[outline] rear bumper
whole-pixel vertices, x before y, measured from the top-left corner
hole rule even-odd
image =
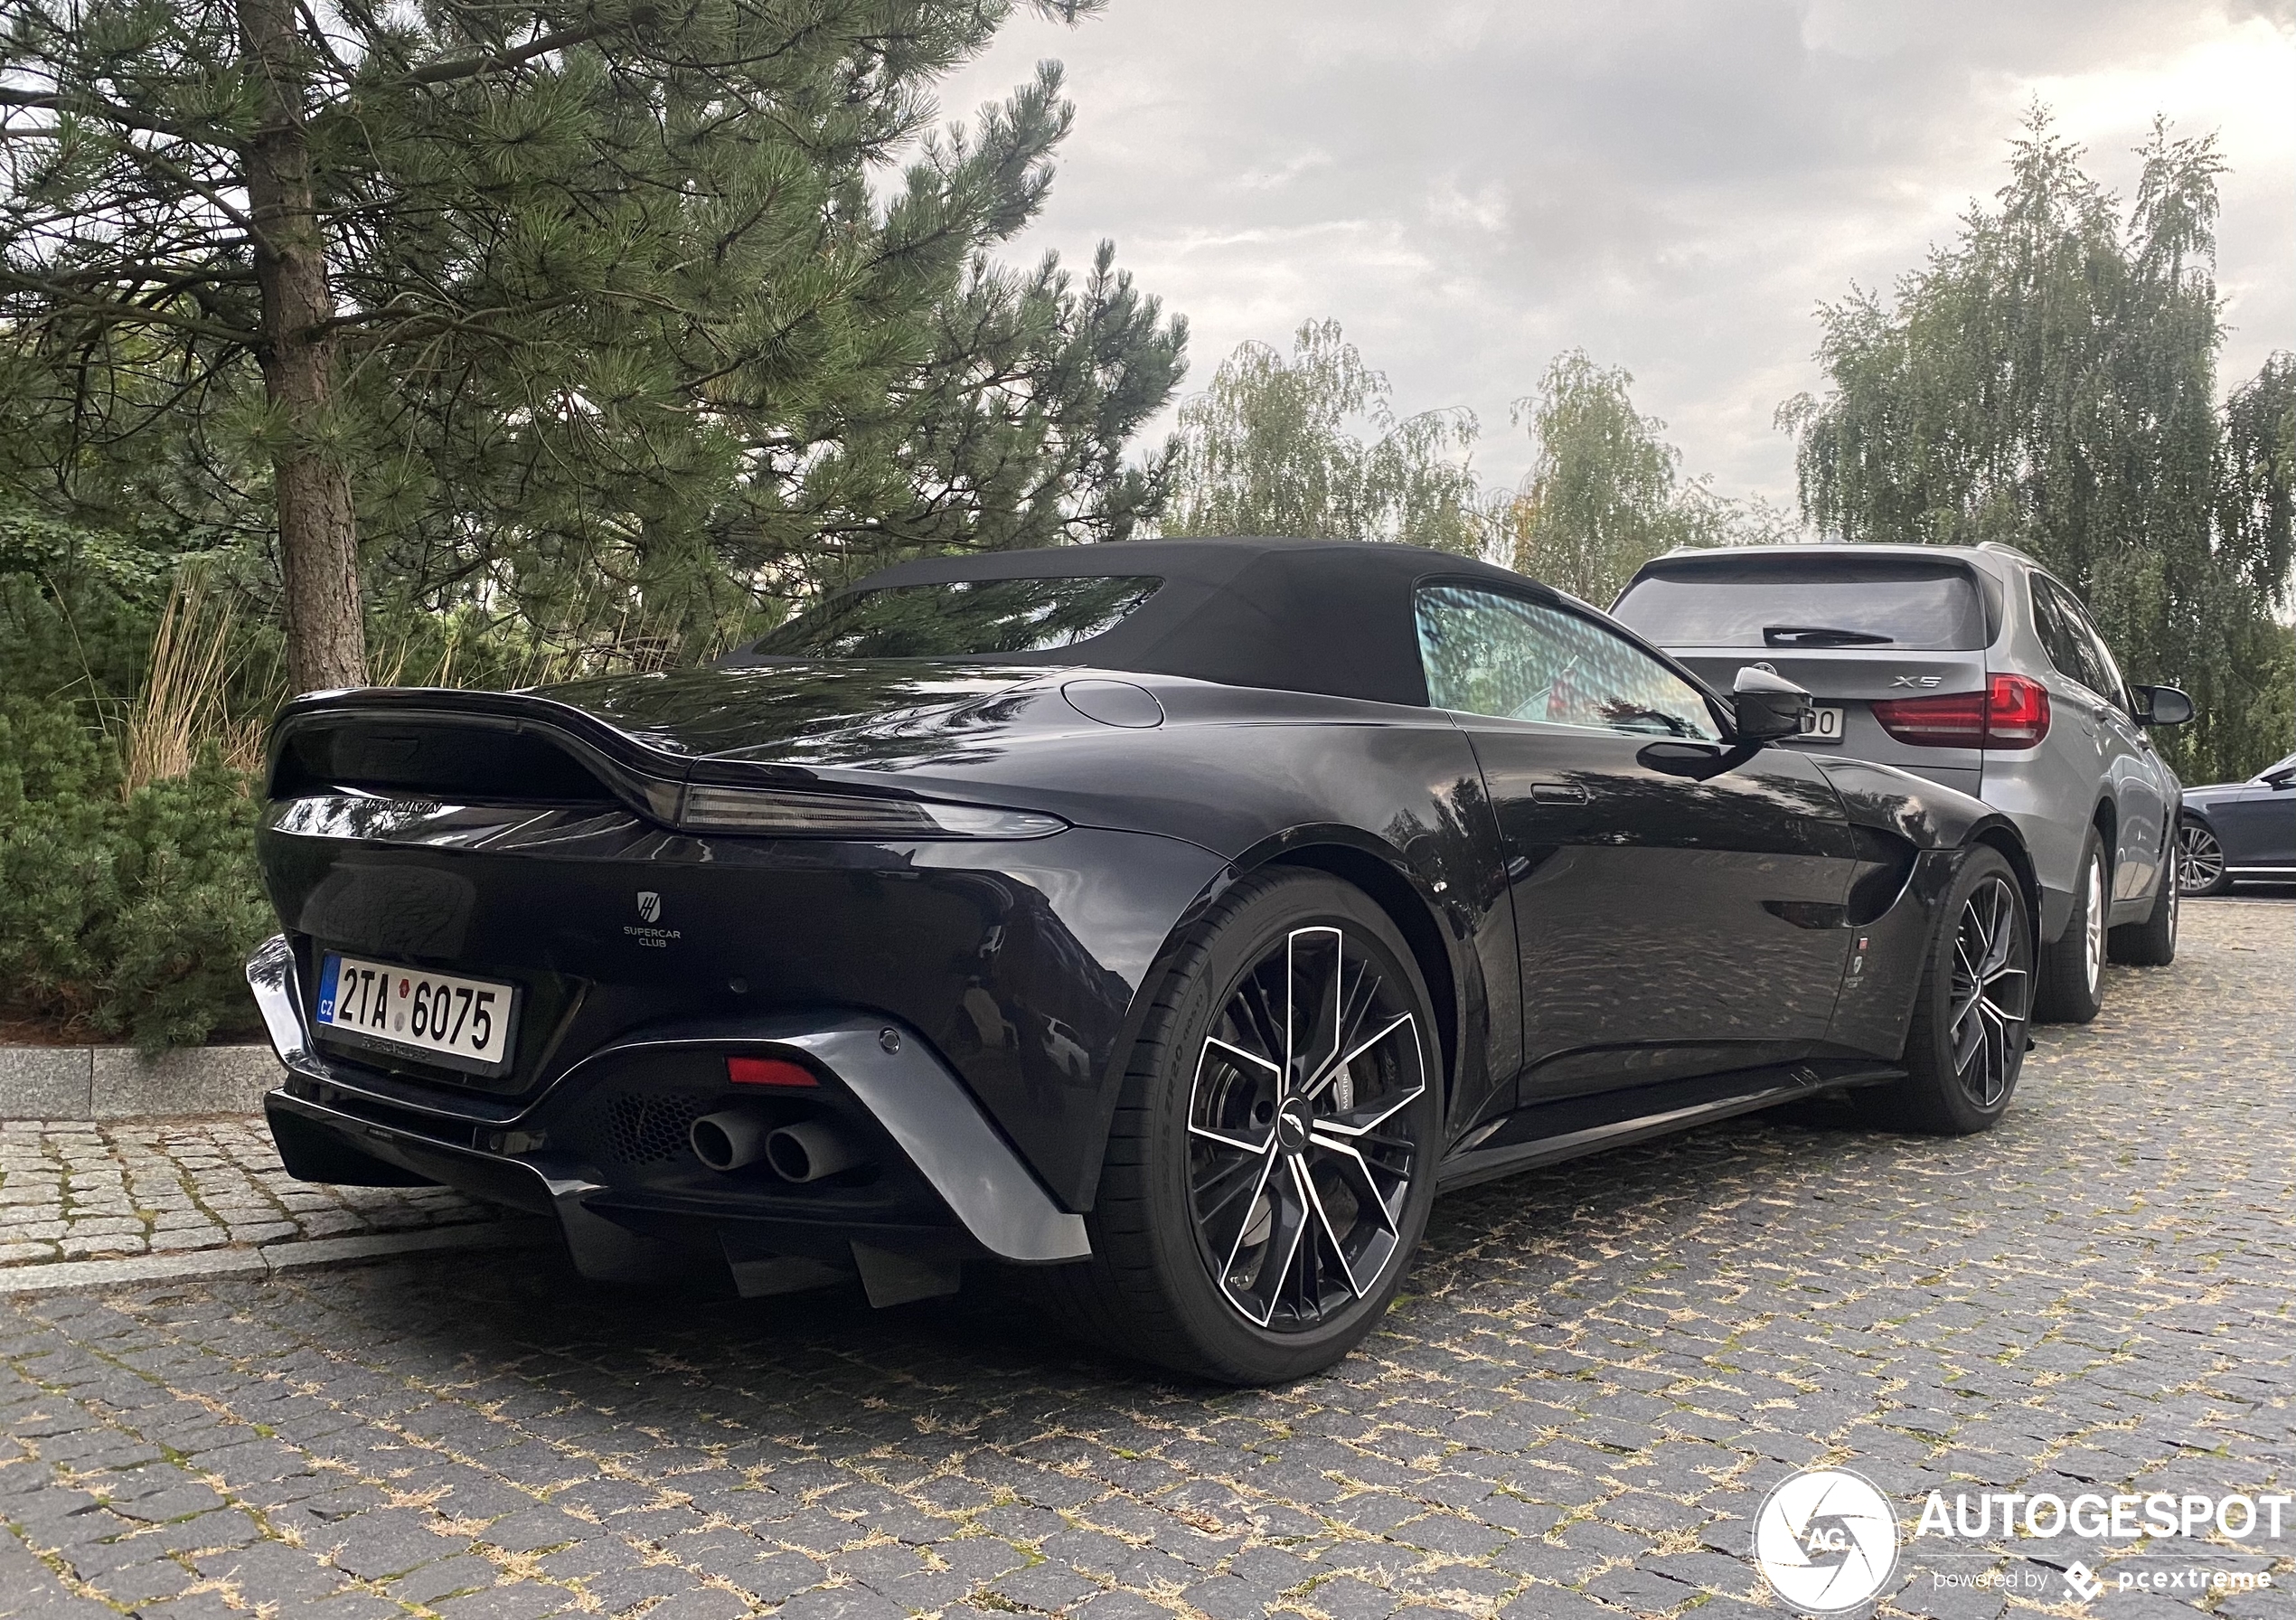
[[[889,1018],[852,1010],[663,1028],[619,1040],[583,1058],[533,1101],[509,1111],[487,1097],[411,1102],[403,1091],[365,1083],[364,1070],[315,1047],[304,1020],[293,951],[276,937],[250,957],[247,975],[289,1079],[267,1100],[273,1133],[289,1173],[306,1180],[395,1184],[426,1181],[559,1220],[579,1269],[603,1279],[657,1274],[660,1245],[722,1256],[739,1277],[783,1256],[840,1267],[869,1253],[1046,1263],[1080,1258],[1091,1252],[1081,1216],[1061,1210],[925,1040]],[[782,1118],[815,1118],[850,1135],[868,1153],[867,1173],[793,1186],[759,1163],[725,1175],[707,1171],[683,1145],[684,1119],[724,1107],[782,1111]],[[724,1058],[738,1054],[786,1056],[820,1078],[815,1089],[771,1097],[728,1081]]]

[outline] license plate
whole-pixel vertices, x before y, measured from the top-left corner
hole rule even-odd
[[[339,1041],[483,1076],[500,1076],[509,1069],[518,1004],[518,989],[513,985],[328,953],[323,960],[315,1017],[320,1031]]]
[[[1802,740],[1822,742],[1839,742],[1842,740],[1844,711],[1839,707],[1813,707],[1805,711],[1802,719],[1800,737]]]

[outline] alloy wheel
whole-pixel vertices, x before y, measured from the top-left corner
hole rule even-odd
[[[1403,1209],[1424,1155],[1399,1118],[1426,1090],[1423,1035],[1407,989],[1362,945],[1335,926],[1294,928],[1240,978],[1204,1041],[1196,1068],[1188,1117],[1190,1191],[1200,1257],[1228,1303],[1253,1324],[1278,1332],[1305,1332],[1372,1293],[1398,1250]]]
[[[2225,855],[2219,841],[2207,828],[2189,822],[2178,830],[2177,886],[2186,893],[2198,893],[2210,889],[2221,881],[2225,871]]]
[[[2032,984],[2028,940],[2009,880],[1997,875],[1978,885],[1964,903],[1956,933],[1947,1031],[1956,1078],[1969,1097],[1981,1109],[1991,1110],[2006,1097],[2021,1058],[2030,1011]]]
[[[2089,877],[2086,909],[2083,921],[2084,983],[2094,995],[2100,984],[2104,956],[2107,905],[2105,889],[2108,880],[2101,854],[2093,866]]]

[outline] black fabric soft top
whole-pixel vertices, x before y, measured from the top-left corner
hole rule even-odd
[[[1414,589],[1432,579],[1481,584],[1553,600],[1557,594],[1510,570],[1452,554],[1388,543],[1261,537],[1129,541],[917,560],[879,571],[849,588],[851,591],[986,579],[1154,576],[1164,584],[1134,613],[1104,634],[1048,651],[965,662],[1091,666],[1420,706],[1428,701],[1416,635]]]

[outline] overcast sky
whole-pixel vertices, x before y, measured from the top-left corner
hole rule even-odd
[[[2036,95],[2091,152],[2091,171],[2125,194],[2136,168],[2130,153],[2158,110],[2184,133],[2217,131],[2232,171],[2223,181],[2219,278],[2231,330],[2220,381],[2228,387],[2296,334],[2296,0],[1636,0],[1616,5],[1114,0],[1106,14],[1072,30],[1023,14],[941,97],[950,118],[1009,92],[1046,56],[1064,61],[1078,113],[1045,215],[1009,255],[1027,259],[1049,247],[1080,263],[1105,235],[1143,286],[1191,321],[1190,391],[1243,339],[1284,346],[1300,320],[1331,316],[1392,382],[1399,411],[1465,404],[1483,423],[1475,464],[1487,484],[1514,483],[1530,451],[1507,414],[1556,353],[1574,345],[1633,372],[1638,406],[1665,419],[1690,474],[1711,474],[1722,494],[1792,496],[1791,445],[1770,424],[1781,399],[1816,386],[1814,306],[1859,283],[1886,288],[2002,182],[2007,143]]]

